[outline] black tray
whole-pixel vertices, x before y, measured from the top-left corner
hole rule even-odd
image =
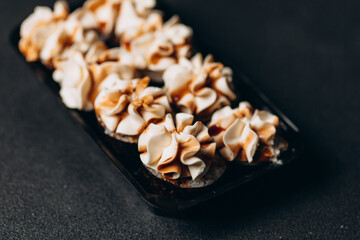
[[[68,109],[70,113],[83,127],[132,185],[146,202],[150,205],[152,210],[156,213],[167,214],[172,214],[183,213],[195,206],[242,185],[253,179],[257,178],[277,168],[282,168],[297,158],[302,151],[303,145],[298,128],[244,75],[238,73],[232,64],[234,70],[234,85],[240,100],[245,100],[250,102],[254,107],[271,111],[278,116],[280,120],[279,135],[288,142],[288,149],[281,154],[280,158],[284,164],[279,165],[269,162],[258,164],[251,164],[229,163],[228,168],[222,177],[212,185],[204,188],[192,189],[182,189],[160,180],[149,173],[143,166],[139,158],[139,154],[137,150],[137,144],[124,143],[110,137],[105,134],[103,129],[98,123],[94,113]],[[52,72],[40,63],[36,62],[34,63],[28,63],[35,73],[41,82],[47,85],[58,98],[61,101],[58,84],[52,80]],[[10,33],[10,42],[17,52],[22,56],[18,49],[19,34],[20,24]],[[207,52],[203,43],[199,44],[195,38],[194,43],[196,49],[203,53]],[[171,15],[170,11],[165,11],[165,15]],[[161,11],[165,8],[160,6]],[[222,60],[216,58],[217,62]]]

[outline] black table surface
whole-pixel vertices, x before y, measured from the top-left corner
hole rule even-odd
[[[254,81],[282,111],[286,113],[300,128],[306,143],[306,148],[300,160],[281,171],[275,172],[195,209],[192,214],[181,218],[158,216],[152,213],[126,180],[116,169],[77,122],[73,120],[66,110],[46,87],[37,80],[33,72],[10,45],[8,39],[10,31],[31,12],[36,5],[52,5],[52,1],[44,0],[22,1],[0,1],[0,73],[0,236],[4,239],[94,239],[92,238],[172,239],[360,239],[360,150],[360,93],[360,18],[358,1],[266,0],[243,1],[187,0],[169,0],[163,1],[168,8],[180,15],[185,22],[192,26],[196,34],[216,46],[216,52],[233,59],[238,67]]]

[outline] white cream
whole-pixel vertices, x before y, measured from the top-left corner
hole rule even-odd
[[[173,18],[164,24],[154,15],[153,14],[152,27],[146,27],[150,29],[142,31],[142,33],[133,34],[135,37],[127,43],[129,44],[127,50],[132,56],[134,65],[139,69],[144,69],[156,72],[162,72],[171,65],[176,63],[181,57],[187,57],[190,52],[189,40],[192,36],[192,29],[182,24],[178,23],[178,18]],[[179,34],[176,36],[170,35],[172,34]],[[143,24],[140,26],[144,26],[147,24]],[[123,24],[127,26],[126,22]],[[149,17],[150,20],[151,15]]]
[[[120,6],[120,0],[89,0],[84,3],[83,8],[92,13],[97,22],[98,28],[97,28],[102,34],[106,35],[110,35],[112,32],[114,28],[115,24],[115,20],[119,10],[118,10]]]
[[[216,146],[211,137],[209,136],[207,127],[199,121],[192,125],[193,117],[191,114],[179,113],[176,116],[176,127],[172,117],[169,113],[162,122],[155,124],[150,124],[148,128],[139,136],[138,148],[140,153],[140,158],[144,165],[162,174],[165,178],[172,179],[178,179],[184,177],[190,177],[194,180],[203,175],[209,160],[214,158]]]
[[[213,136],[222,156],[229,161],[233,161],[234,159],[245,160],[251,163],[260,142],[267,146],[272,151],[276,159],[276,154],[280,154],[274,150],[274,144],[273,140],[276,133],[276,128],[279,123],[278,117],[266,111],[254,110],[248,102],[240,102],[238,108],[232,109],[228,106],[216,111],[213,115],[209,125],[210,132],[214,131]]]
[[[95,100],[95,111],[100,118],[107,129],[111,132],[122,135],[129,136],[137,136],[144,130],[146,126],[152,122],[161,120],[169,109],[169,104],[164,97],[164,93],[162,89],[154,87],[148,87],[149,80],[148,78],[129,80],[120,80],[116,74],[111,74],[104,81],[102,85],[102,89]]]
[[[92,105],[88,98],[91,89],[92,83],[91,78],[84,59],[81,53],[79,53],[72,55],[74,56],[66,60],[57,62],[57,67],[53,74],[53,77],[55,81],[59,82],[61,88],[60,91],[60,95],[65,105],[70,108],[84,110],[92,110]]]
[[[28,61],[35,61],[39,60],[40,53],[46,43],[46,41],[56,30],[60,22],[61,22],[67,18],[69,13],[68,6],[65,1],[57,1],[54,5],[54,11],[47,7],[36,7],[33,13],[29,15],[29,17],[24,20],[20,27],[20,35],[19,48]]]
[[[166,69],[163,75],[165,86],[168,90],[169,95],[175,104],[179,107],[181,111],[189,113],[195,113],[198,115],[210,115],[215,110],[225,105],[230,105],[230,101],[235,99],[236,95],[232,91],[229,85],[231,84],[232,79],[231,70],[227,69],[220,63],[213,62],[212,56],[208,55],[203,62],[201,54],[197,54],[190,60],[185,58],[181,58],[178,64],[172,65]]]

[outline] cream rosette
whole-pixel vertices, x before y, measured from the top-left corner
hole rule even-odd
[[[178,113],[175,118],[176,127],[171,114],[167,114],[165,119],[161,122],[156,124],[150,124],[148,128],[140,135],[138,145],[141,160],[144,165],[156,173],[160,173],[164,179],[172,179],[189,178],[196,180],[205,174],[215,155],[216,145],[208,133],[207,127],[199,121],[194,124],[192,124],[194,118],[192,114]]]
[[[58,20],[54,19],[45,26],[51,26],[52,31],[48,31],[46,36],[42,36],[42,42],[39,57],[43,64],[49,67],[53,67],[56,63],[53,63],[59,60],[63,60],[79,51],[85,54],[93,43],[98,40],[99,36],[96,30],[97,26],[97,22],[91,13],[81,8],[79,8],[69,15]],[[63,4],[57,3],[61,6]]]
[[[92,45],[86,54],[85,57],[93,82],[93,87],[90,96],[91,101],[94,102],[96,97],[101,90],[103,81],[111,74],[116,74],[120,79],[129,80],[134,78],[136,73],[135,68],[132,64],[132,62],[128,60],[127,56],[122,54],[122,48],[108,48],[103,42],[99,41]]]
[[[138,137],[148,124],[163,119],[166,113],[171,111],[171,109],[164,91],[160,88],[148,86],[149,82],[149,78],[129,80],[120,80],[116,74],[111,74],[103,83],[103,88],[95,100],[95,111],[100,121],[105,128],[108,134],[121,140],[129,142],[137,142]]]
[[[116,20],[116,24],[114,33],[117,37],[121,39],[121,43],[124,45],[128,45],[131,40],[135,38],[140,36],[145,33],[152,32],[162,27],[163,22],[161,13],[157,11],[151,10],[155,5],[157,3],[153,0],[123,0],[120,9],[119,14]]]
[[[260,154],[259,158],[263,160],[268,160],[272,157],[276,157],[277,151],[274,145],[274,139],[276,132],[276,128],[279,124],[279,120],[278,117],[266,111],[258,110],[254,110],[248,102],[240,102],[238,108],[232,109],[228,106],[225,107],[215,112],[214,113],[208,126],[210,135],[213,136],[222,156],[229,161],[237,160],[252,162],[257,150]],[[260,143],[261,148],[257,149]]]
[[[114,29],[115,25],[116,18],[118,14],[121,0],[89,0],[84,3],[83,8],[87,11],[91,12],[95,18],[98,25],[98,30],[103,34],[108,36],[111,35]]]
[[[149,11],[155,6],[156,2],[153,0],[88,0],[84,5],[85,9],[93,13],[99,25],[100,32],[108,36],[114,33],[118,37],[125,35],[129,36],[135,35],[142,31],[151,29],[154,20],[159,20],[160,14]]]
[[[21,25],[20,30],[20,34],[19,49],[29,62],[38,61],[42,50],[46,44],[47,39],[55,32],[57,31],[59,24],[62,24],[64,20],[68,17],[69,13],[69,9],[67,3],[63,1],[57,1],[54,5],[54,9],[53,11],[48,7],[39,6],[35,8],[33,13],[29,15],[29,17],[25,19]]]
[[[161,26],[161,28],[153,32],[146,33],[130,41],[126,47],[127,50],[132,57],[134,66],[139,69],[148,70],[152,72],[159,72],[161,73],[157,80],[161,77],[162,72],[171,65],[177,63],[180,58],[187,57],[190,53],[191,44],[189,43],[192,36],[192,29],[189,27],[179,23],[179,18],[175,16]]]
[[[212,114],[217,109],[226,105],[230,105],[230,101],[236,99],[236,96],[231,89],[232,77],[232,73],[231,69],[223,66],[224,65],[213,61],[213,57],[209,55],[203,60],[201,54],[196,54],[192,59],[181,58],[179,63],[171,66],[167,68],[163,75],[163,79],[169,95],[173,103],[183,112],[199,115],[201,117],[206,117]]]
[[[95,29],[96,25],[94,19],[88,14],[84,12],[80,9],[74,12],[64,21],[58,24],[57,29],[47,38],[44,46],[40,54],[40,59],[45,65],[52,66],[56,64],[55,62],[60,60],[60,61],[72,56],[76,52],[86,53],[92,45],[94,43],[98,40],[99,36]]]
[[[79,51],[71,57],[65,60],[57,62],[56,69],[53,73],[53,79],[60,84],[60,95],[64,104],[68,107],[73,109],[86,110],[90,110],[93,108],[92,104],[89,100],[89,94],[91,90],[92,84],[92,80],[86,64],[85,60],[83,56]]]

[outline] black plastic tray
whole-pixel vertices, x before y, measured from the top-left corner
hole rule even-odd
[[[281,154],[282,165],[276,164],[269,162],[252,165],[248,164],[234,163],[229,163],[227,170],[221,178],[212,185],[204,188],[186,189],[182,189],[158,179],[149,173],[143,166],[140,160],[136,144],[128,144],[114,139],[105,134],[103,129],[98,123],[94,113],[67,109],[77,122],[79,122],[120,171],[134,187],[140,195],[151,207],[156,213],[171,214],[182,213],[223,193],[238,187],[275,169],[284,167],[295,159],[297,159],[303,148],[303,144],[297,127],[245,76],[234,71],[234,84],[240,101],[245,100],[250,102],[254,107],[269,110],[278,116],[280,120],[280,126],[278,132],[288,143],[288,149]],[[58,98],[61,101],[58,84],[52,80],[52,71],[48,69],[38,62],[33,63],[28,63],[35,73],[40,81],[47,85]],[[18,53],[22,56],[18,49],[19,34],[20,24],[10,33],[10,42]],[[203,52],[207,52],[203,46],[198,44],[195,38],[195,47]],[[164,14],[170,14],[168,10]],[[215,58],[217,61],[222,59]]]

